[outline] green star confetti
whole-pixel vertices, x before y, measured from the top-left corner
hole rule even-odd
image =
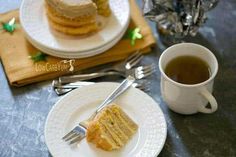
[[[3,29],[10,33],[13,33],[15,30],[16,29],[15,18],[12,18],[9,22],[5,23],[2,23],[2,25]]]
[[[131,40],[131,45],[134,46],[137,39],[142,39],[143,37],[144,36],[140,33],[141,29],[140,28],[136,28],[134,29],[128,30],[126,37]]]
[[[46,59],[47,55],[41,52],[39,52],[34,55],[28,57],[31,58],[34,62],[45,61],[46,61]]]

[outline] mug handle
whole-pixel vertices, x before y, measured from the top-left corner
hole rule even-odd
[[[209,109],[202,105],[199,107],[199,112],[206,113],[212,113],[216,111],[218,107],[217,101],[216,100],[213,96],[206,88],[207,87],[204,87],[200,88],[200,93],[204,98],[208,100],[211,106],[211,109]]]

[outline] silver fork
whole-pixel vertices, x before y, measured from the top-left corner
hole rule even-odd
[[[119,96],[123,93],[133,84],[135,80],[136,79],[131,76],[128,76],[111,94],[102,102],[91,116],[86,120],[80,122],[79,124],[63,137],[61,138],[65,141],[70,143],[68,144],[73,144],[82,140],[86,135],[86,129],[88,125],[88,123],[94,119],[94,118],[101,110],[112,102]]]
[[[63,84],[73,82],[88,80],[99,77],[107,76],[116,75],[124,77],[126,77],[130,75],[134,77],[134,78],[139,80],[140,79],[144,78],[152,74],[155,70],[155,67],[152,63],[151,65],[141,66],[140,66],[136,68],[131,69],[123,71],[115,71],[103,72],[99,72],[87,74],[81,74],[69,76],[60,77],[59,80],[60,83]]]
[[[63,95],[77,88],[83,87],[89,85],[95,84],[95,82],[81,81],[76,82],[72,83],[64,84],[65,85],[60,84],[58,80],[53,80],[52,85],[53,88],[57,95]],[[146,80],[141,80],[143,81],[139,81],[132,84],[133,87],[136,88],[137,88],[146,92],[147,92],[151,89],[149,88],[150,86],[150,82]]]
[[[118,74],[119,72],[123,73],[127,70],[129,70],[134,67],[142,60],[143,56],[140,52],[139,50],[131,55],[126,59],[125,60],[118,63],[114,64],[110,67],[105,68],[101,70],[97,73],[85,74],[73,75],[69,76],[65,76],[59,77],[59,80],[62,84],[69,83],[73,82],[78,81],[78,76],[80,81],[91,79],[104,76],[107,76],[103,74],[106,73],[108,75]],[[77,77],[74,77],[75,76]]]

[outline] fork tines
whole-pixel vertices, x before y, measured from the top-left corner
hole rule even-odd
[[[130,69],[136,65],[142,60],[143,56],[140,52],[139,49],[138,51],[129,56],[126,60],[127,65],[126,63],[125,67],[126,69]]]
[[[63,137],[62,139],[66,142],[69,142],[69,144],[73,144],[79,141],[80,141],[85,137],[86,133],[86,129],[82,126],[78,125],[80,126],[77,126]]]
[[[155,73],[155,68],[154,64],[150,64],[152,65],[141,66],[136,68],[135,71],[135,75],[136,79],[142,79],[146,77],[151,75],[151,73],[152,75],[154,71]]]
[[[154,64],[150,64],[152,65],[143,66],[143,69],[144,75],[148,76],[152,74],[154,71],[155,73],[156,68],[155,70],[155,65]]]

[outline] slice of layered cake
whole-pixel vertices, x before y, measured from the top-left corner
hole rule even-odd
[[[87,131],[86,137],[88,142],[94,143],[97,147],[107,151],[115,150],[120,148],[124,146],[132,137],[137,131],[138,127],[138,125],[117,105],[113,104],[105,108],[100,112],[97,114],[93,121],[90,122],[88,126]]]
[[[75,35],[80,35],[85,34],[96,31],[98,29],[96,21],[97,9],[96,4],[91,0],[44,0],[46,1],[46,5],[47,13],[51,27],[58,31],[68,34]]]

